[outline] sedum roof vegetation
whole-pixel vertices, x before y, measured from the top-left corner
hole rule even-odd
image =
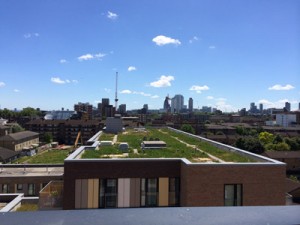
[[[223,162],[221,161],[230,162],[255,162],[251,159],[233,152],[229,152],[218,148],[208,143],[186,135],[184,134],[177,133],[166,128],[159,129],[153,128],[148,128],[144,131],[138,131],[131,129],[117,135],[117,141],[111,146],[101,146],[95,150],[86,150],[81,157],[82,159],[97,158],[185,158],[193,162]],[[144,141],[152,141],[162,141],[166,142],[167,147],[158,149],[142,149],[140,144]],[[117,150],[120,142],[127,142],[129,146],[129,149],[127,153]],[[111,135],[104,134],[100,136],[99,141],[110,141],[113,139]],[[210,157],[211,154],[214,158]]]

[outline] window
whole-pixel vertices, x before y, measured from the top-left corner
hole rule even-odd
[[[141,206],[151,207],[156,206],[157,206],[157,199],[158,183],[158,179],[156,178],[142,178],[141,181]]]
[[[180,204],[180,179],[178,178],[169,178],[169,206],[179,206]]]
[[[23,188],[23,184],[17,184],[17,190],[22,190]]]
[[[224,205],[227,206],[241,206],[242,204],[242,184],[226,184],[224,187]]]
[[[102,208],[112,208],[117,207],[117,179],[100,179],[99,199],[99,207]]]
[[[28,184],[28,195],[32,196],[35,195],[35,184]]]
[[[2,193],[9,193],[9,188],[8,184],[2,184]]]

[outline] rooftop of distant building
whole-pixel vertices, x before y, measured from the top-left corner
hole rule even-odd
[[[270,162],[278,162],[237,148],[216,142],[194,135],[183,132],[170,128],[137,128],[135,129],[128,129],[121,133],[115,134],[100,132],[97,143],[94,147],[88,146],[82,146],[67,158],[67,160],[98,159],[171,159],[185,159],[192,163],[247,163]]]

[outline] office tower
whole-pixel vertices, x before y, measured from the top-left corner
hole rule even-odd
[[[193,99],[191,98],[189,98],[188,107],[190,113],[193,112]]]
[[[105,112],[106,112],[106,109],[109,105],[109,98],[102,98],[102,104],[101,113],[102,117],[105,116],[107,116]]]
[[[169,101],[170,100],[169,96],[166,96],[165,100],[164,101],[163,109],[167,111],[165,112],[170,112],[171,108]]]
[[[291,104],[289,102],[285,102],[285,108],[288,112],[291,111]]]
[[[181,113],[179,112],[183,109],[184,101],[184,97],[182,95],[178,94],[179,95],[176,95],[172,98],[171,103],[171,109],[172,113]]]
[[[126,104],[120,104],[119,107],[119,113],[122,115],[126,114]]]
[[[259,107],[260,113],[263,113],[263,104],[261,103],[260,102]]]
[[[148,104],[144,104],[143,107],[145,109],[148,111]]]

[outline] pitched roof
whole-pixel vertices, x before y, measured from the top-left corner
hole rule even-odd
[[[274,159],[289,158],[300,158],[300,151],[268,151],[263,154],[270,158]]]
[[[6,140],[14,140],[16,141],[21,140],[27,138],[33,137],[39,135],[38,133],[30,131],[23,131],[15,133],[14,133],[0,137],[0,139],[1,141]]]
[[[289,193],[295,190],[300,189],[300,183],[290,179],[286,178],[286,192]]]
[[[18,152],[13,151],[6,148],[0,147],[0,158],[2,158],[4,160],[8,159],[15,156],[19,154]]]

